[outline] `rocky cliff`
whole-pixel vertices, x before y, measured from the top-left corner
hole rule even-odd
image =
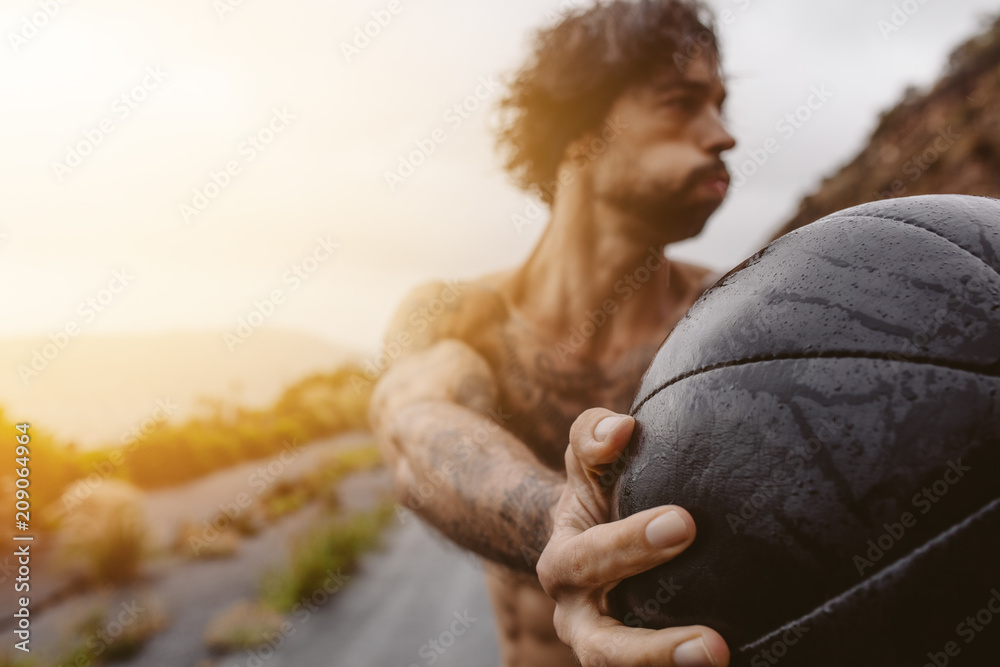
[[[838,210],[879,199],[927,194],[963,194],[1000,197],[1000,18],[999,14],[987,29],[952,51],[944,76],[929,90],[923,92],[910,87],[896,106],[883,114],[867,145],[852,161],[824,180],[816,191],[803,199],[796,214],[781,227],[776,237]]]

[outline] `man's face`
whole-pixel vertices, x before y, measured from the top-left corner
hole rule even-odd
[[[726,131],[721,116],[725,90],[712,60],[701,58],[690,63],[681,73],[665,68],[649,81],[626,90],[610,108],[605,126],[616,125],[621,128],[619,136],[607,142],[607,149],[592,161],[594,193],[597,199],[633,215],[644,227],[637,232],[668,243],[698,235],[709,216],[720,206],[728,187],[729,175],[719,154],[735,146],[735,141]]]

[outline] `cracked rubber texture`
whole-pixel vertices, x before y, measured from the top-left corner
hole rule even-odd
[[[926,196],[879,202],[845,210],[783,237],[720,280],[673,330],[647,372],[632,407],[637,423],[625,468],[613,492],[612,519],[666,503],[689,509],[699,527],[696,543],[676,560],[622,583],[611,595],[613,613],[627,624],[653,628],[701,623],[720,630],[734,650],[733,664],[770,665],[767,654],[788,666],[923,664],[951,640],[967,656],[1000,651],[1000,615],[968,644],[956,626],[985,607],[1000,584],[1000,534],[996,508],[986,511],[1000,492],[1000,201],[964,196]],[[800,633],[771,635],[788,624]]]

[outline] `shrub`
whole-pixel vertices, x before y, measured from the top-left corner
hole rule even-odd
[[[261,581],[261,597],[266,604],[279,611],[289,611],[301,600],[311,596],[328,585],[332,573],[348,573],[352,571],[359,557],[367,550],[378,544],[381,529],[392,515],[393,503],[387,503],[373,512],[357,515],[347,520],[333,521],[326,520],[319,523],[293,544],[290,562],[283,570],[267,573]]]
[[[236,603],[214,617],[210,622],[204,636],[204,643],[209,650],[215,653],[225,653],[253,648],[270,642],[274,636],[281,633],[284,620],[282,615],[256,602],[242,601]]]
[[[138,653],[148,640],[161,630],[166,624],[166,618],[158,599],[147,597],[122,606],[128,613],[124,622],[119,621],[123,615],[109,612],[103,607],[91,609],[75,627],[73,635],[76,645],[66,650],[63,658],[57,662],[61,665],[78,665],[82,664],[94,666],[129,658]]]
[[[64,496],[63,507],[67,510],[61,521],[59,542],[62,559],[82,568],[84,575],[93,583],[121,583],[135,578],[139,572],[147,545],[148,529],[141,505],[141,492],[123,481],[108,479],[93,488],[80,481],[71,485]]]

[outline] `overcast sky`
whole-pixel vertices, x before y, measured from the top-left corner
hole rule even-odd
[[[498,90],[482,84],[510,73],[525,56],[531,29],[551,22],[563,0],[464,1],[240,0],[3,0],[0,17],[0,335],[49,334],[75,323],[84,333],[186,329],[230,330],[276,289],[284,297],[264,325],[301,329],[368,352],[374,349],[394,305],[409,288],[430,278],[464,278],[514,265],[527,256],[544,223],[517,230],[511,216],[530,209],[531,200],[509,184],[499,167],[490,130]],[[981,0],[845,0],[821,3],[798,0],[712,0],[728,22],[721,30],[725,68],[730,77],[728,113],[738,145],[727,157],[735,182],[751,150],[773,137],[780,149],[730,196],[699,239],[672,248],[671,255],[725,270],[756,251],[772,230],[793,212],[799,199],[862,147],[882,111],[897,102],[907,85],[927,86],[940,75],[949,50],[979,28],[998,3]],[[392,192],[384,175],[439,127],[445,142]],[[791,136],[776,125],[818,91],[826,98]],[[484,103],[466,117],[447,115],[450,108],[478,91]],[[386,23],[370,41],[345,50],[374,16]],[[41,13],[45,5],[59,7],[51,18]],[[95,298],[100,308],[80,306]]]

